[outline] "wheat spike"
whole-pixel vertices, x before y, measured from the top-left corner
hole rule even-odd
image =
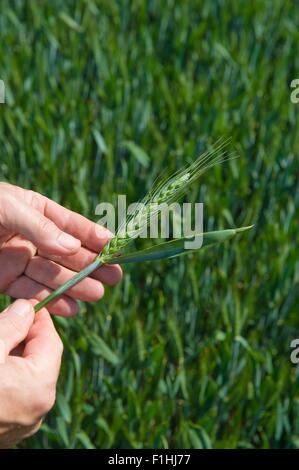
[[[129,243],[140,235],[142,231],[154,217],[158,214],[159,210],[158,206],[164,203],[168,204],[180,198],[186,191],[190,185],[192,183],[209,168],[219,163],[236,158],[236,155],[228,153],[225,148],[231,139],[224,140],[220,139],[212,150],[201,154],[192,164],[185,167],[185,169],[179,171],[167,179],[155,185],[148,195],[141,201],[144,205],[142,210],[138,209],[132,214],[127,219],[124,223],[118,230],[115,237],[104,248],[101,254],[100,258],[103,262],[116,253],[120,251]]]

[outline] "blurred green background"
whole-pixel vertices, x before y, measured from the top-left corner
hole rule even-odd
[[[21,446],[34,448],[131,447],[199,447],[254,448],[299,447],[299,371],[290,361],[290,341],[299,336],[298,185],[298,105],[290,103],[290,82],[299,76],[299,10],[292,1],[160,1],[130,0],[1,1],[0,25],[0,77],[6,83],[6,103],[0,106],[0,179],[40,192],[96,221],[95,206],[101,201],[116,202],[116,194],[126,194],[131,203],[142,197],[154,179],[164,169],[174,170],[195,158],[220,136],[232,136],[231,149],[236,149],[241,158],[210,170],[191,191],[187,200],[205,202],[204,223],[206,231],[255,223],[255,229],[225,244],[176,260],[126,267],[123,283],[115,288],[107,288],[105,299],[95,305],[83,304],[78,318],[55,320],[66,346],[56,406],[46,419],[40,432]],[[2,296],[1,308],[10,300]]]

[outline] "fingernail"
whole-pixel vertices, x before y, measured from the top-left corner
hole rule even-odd
[[[67,233],[62,232],[59,236],[57,240],[58,243],[64,248],[68,250],[72,250],[77,249],[79,248],[80,244],[79,240],[76,239],[70,235],[66,234]]]
[[[113,235],[109,230],[102,226],[95,224],[95,232],[98,239],[108,241],[112,238],[113,238]]]
[[[19,316],[24,317],[28,315],[32,312],[32,308],[33,308],[31,304],[25,301],[19,300],[14,303],[10,309],[10,313],[13,313]]]

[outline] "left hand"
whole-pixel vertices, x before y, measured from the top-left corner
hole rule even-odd
[[[40,301],[92,261],[112,236],[108,230],[94,223],[82,216],[63,207],[44,196],[38,193],[5,183],[0,183],[0,291],[15,298],[36,299]],[[64,316],[71,316],[77,313],[79,307],[75,299],[92,302],[99,300],[104,294],[103,283],[113,285],[121,280],[122,276],[121,268],[117,265],[101,267],[90,276],[69,290],[66,295],[62,296],[48,305],[48,310],[52,313]]]

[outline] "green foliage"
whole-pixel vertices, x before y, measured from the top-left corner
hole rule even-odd
[[[299,203],[297,146],[298,140],[298,105],[291,104],[289,83],[299,75],[298,32],[298,9],[291,0],[263,1],[216,1],[74,0],[45,2],[5,0],[1,2],[0,28],[2,51],[0,58],[1,78],[6,84],[6,105],[0,105],[0,178],[41,192],[93,219],[96,204],[101,201],[115,202],[115,194],[127,194],[129,202],[139,200],[166,166],[173,171],[190,162],[220,136],[232,136],[232,147],[239,152],[239,159],[211,169],[193,189],[188,200],[204,202],[205,231],[256,224],[251,231],[227,243],[175,260],[126,266],[123,284],[107,290],[104,300],[95,305],[83,305],[77,319],[56,319],[65,347],[57,404],[36,436],[25,442],[24,447],[299,447],[299,410],[298,371],[289,361],[290,341],[298,336],[298,209]]]
[[[244,227],[237,229],[230,229],[211,232],[207,232],[191,237],[183,237],[165,242],[160,242],[150,247],[127,254],[125,253],[118,256],[113,255],[109,255],[104,256],[105,262],[107,264],[118,264],[122,265],[128,263],[136,262],[155,261],[190,254],[206,246],[212,245],[223,242],[232,238],[240,232],[246,231],[252,228],[252,226]],[[197,242],[197,248],[189,249],[185,247],[186,243],[191,242]]]
[[[103,264],[119,264],[121,265],[134,262],[155,261],[190,254],[208,245],[223,242],[230,239],[239,233],[252,228],[254,226],[249,226],[240,228],[201,233],[191,237],[182,237],[165,242],[157,242],[150,247],[141,249],[137,251],[126,254],[125,250],[122,246],[118,246],[118,254],[113,246],[110,254],[110,247],[112,242],[116,241],[116,246],[125,242],[126,245],[133,240],[129,238],[125,239],[118,239],[116,235],[109,244],[105,245],[104,249],[100,253],[94,260],[78,273],[74,273],[70,279],[53,291],[41,301],[34,306],[35,313],[37,312],[54,300],[58,298],[63,294],[89,276]],[[187,247],[191,241],[193,246]],[[107,255],[105,250],[108,246]]]

